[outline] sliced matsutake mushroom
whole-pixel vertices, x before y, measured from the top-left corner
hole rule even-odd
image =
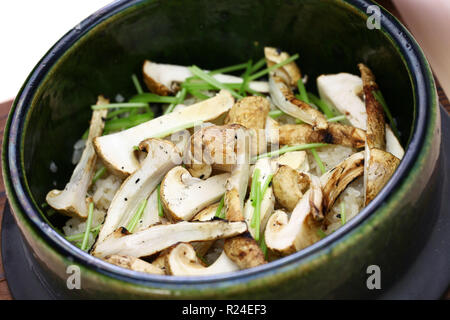
[[[170,219],[174,221],[185,220],[191,220],[195,214],[209,205],[219,200],[225,192],[225,184],[230,175],[227,173],[216,175],[204,180],[198,178],[192,177],[188,170],[181,166],[177,166],[168,172],[161,183],[160,195],[164,211],[168,214]]]
[[[155,189],[166,173],[180,162],[181,158],[177,149],[174,144],[169,141],[160,139],[151,139],[143,140],[139,145],[139,149],[147,151],[147,156],[139,169],[125,180],[115,195],[111,203],[98,237],[97,243],[101,242],[117,228],[126,226],[140,205]]]
[[[333,206],[339,196],[351,182],[362,175],[364,171],[364,153],[362,150],[361,152],[355,153],[321,176],[320,178],[323,194],[323,213],[326,215]]]
[[[97,156],[94,149],[93,143],[93,139],[101,135],[104,127],[104,120],[107,114],[107,109],[94,110],[93,112],[89,129],[89,134],[80,160],[75,168],[70,180],[63,190],[52,190],[47,194],[46,199],[47,203],[53,208],[59,212],[69,216],[84,218],[88,217],[88,207],[86,195],[94,174]],[[102,96],[98,97],[97,105],[107,104],[110,102]]]
[[[364,148],[366,135],[364,131],[355,127],[336,123],[330,123],[327,129],[321,130],[314,130],[309,124],[291,124],[281,125],[279,128],[279,141],[280,145],[289,145],[311,143],[322,143],[335,144],[357,148]]]
[[[296,66],[294,61],[288,64],[271,72],[269,78],[269,90],[271,98],[274,104],[284,112],[311,125],[314,130],[319,129],[325,129],[329,126],[326,117],[320,112],[307,103],[296,98],[292,90],[292,88],[296,85],[300,75],[295,72],[292,64]],[[281,62],[289,58],[288,54],[284,52],[279,52],[276,50],[271,49],[269,50],[265,50],[266,60],[269,67],[275,64],[274,56],[278,57],[277,61]]]
[[[278,203],[283,207],[289,212],[292,212],[304,194],[309,188],[310,184],[310,180],[309,175],[297,171],[286,165],[281,165],[278,169],[273,177],[272,185],[273,187],[273,192]]]
[[[367,115],[364,101],[363,86],[362,79],[358,76],[346,73],[340,73],[338,74],[322,75],[317,78],[317,86],[321,99],[325,101],[334,111],[345,115],[349,124],[365,131],[367,127]],[[401,160],[404,154],[404,150],[399,141],[388,124],[386,124],[386,151],[391,153]]]
[[[297,86],[297,82],[301,79],[301,72],[296,63],[293,61],[281,67],[274,70],[272,75],[282,78],[286,84],[293,88]],[[264,50],[267,66],[271,67],[276,64],[280,63],[290,58],[289,54],[277,48],[271,47],[265,47]]]
[[[186,167],[194,177],[204,178],[209,176],[213,169],[224,171],[231,172],[236,163],[239,141],[240,132],[247,129],[239,124],[229,124],[227,125],[218,126],[214,125],[203,128],[197,131],[191,136],[188,150],[185,154],[184,161]],[[250,136],[246,130],[246,135],[241,137],[246,139],[246,144],[250,147],[251,141]]]
[[[138,258],[130,256],[118,255],[109,255],[111,256],[106,256],[103,260],[115,265],[128,269],[135,271],[147,273],[154,274],[164,275],[165,273],[161,269],[157,267],[152,264]]]
[[[157,225],[141,231],[131,234],[127,234],[123,232],[119,232],[122,236],[111,236],[107,239],[96,246],[92,253],[94,256],[103,257],[114,254],[138,257],[146,257],[162,251],[180,242],[205,241],[214,240],[231,237],[241,234],[247,231],[247,227],[245,222],[230,222],[213,220],[206,222],[181,222],[173,224],[161,225]]]
[[[363,83],[363,87],[365,98],[365,102],[367,117],[367,124],[365,153],[364,176],[365,205],[369,204],[384,186],[393,174],[400,162],[398,158],[388,152],[384,151],[386,147],[385,122],[384,113],[381,103],[374,97],[373,92],[378,90],[374,75],[368,67],[361,63],[358,66],[360,70]]]
[[[294,209],[289,218],[288,214],[281,210],[277,210],[269,219],[265,233],[265,241],[268,248],[280,254],[285,255],[291,254],[308,246],[319,240],[318,230],[321,224],[312,217],[321,215],[322,201],[322,193],[319,179],[315,176],[311,176],[311,187],[303,196]]]
[[[273,213],[274,209],[275,201],[275,197],[271,186],[269,184],[260,202],[259,215],[259,228],[261,233],[263,233],[265,229],[269,216]],[[271,177],[276,170],[277,164],[272,162],[269,158],[262,158],[257,161],[254,166],[254,170],[259,170],[259,174],[258,181],[260,186],[264,186]],[[252,199],[248,199],[245,204],[244,209],[244,214],[245,220],[249,226],[251,222],[255,213],[255,207],[253,206]],[[249,228],[250,233],[254,238],[255,232],[254,228]]]
[[[166,224],[170,222],[163,216],[159,216],[158,205],[158,191],[156,188],[147,199],[147,203],[140,219],[136,226],[135,231],[136,232],[146,229],[151,226],[158,224]]]
[[[233,272],[239,270],[239,268],[232,260],[228,258],[224,251],[220,255],[214,263],[207,267],[205,266],[197,256],[197,253],[193,246],[188,243],[180,243],[174,247],[166,257],[166,266],[169,274],[181,276],[198,276],[218,274]]]
[[[193,76],[189,69],[185,66],[156,63],[146,60],[143,66],[143,77],[146,85],[150,91],[160,95],[169,95],[175,93],[179,88],[179,84],[183,82],[188,78]],[[216,74],[212,76],[221,83],[242,83],[243,79],[242,78],[226,74]],[[264,93],[268,92],[268,86],[267,82],[261,81],[253,81],[249,83],[250,89]]]
[[[207,207],[196,214],[192,221],[210,221],[216,218],[217,207],[218,208],[219,207],[219,203],[215,203]],[[192,242],[191,244],[194,248],[197,253],[201,256],[204,256],[214,243],[214,241],[202,241],[200,242]]]
[[[309,166],[308,159],[306,151],[291,151],[293,152],[288,152],[272,160],[272,162],[276,163],[279,167],[280,166],[284,165],[289,167],[300,172],[309,172]]]
[[[107,168],[114,173],[119,176],[125,177],[137,170],[140,164],[134,153],[134,146],[138,145],[142,140],[153,137],[162,137],[167,136],[174,132],[181,130],[188,126],[192,126],[197,122],[213,120],[219,117],[230,109],[234,103],[234,99],[228,91],[222,90],[216,96],[185,108],[159,117],[129,129],[116,133],[99,137],[94,140],[95,150]]]

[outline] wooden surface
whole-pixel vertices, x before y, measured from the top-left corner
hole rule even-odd
[[[0,253],[0,300],[8,300],[12,299],[11,295],[8,288],[3,269],[1,257],[1,250]],[[12,101],[8,101],[0,104],[0,146],[3,140],[3,133],[8,114]],[[1,226],[1,221],[3,213],[3,209],[5,204],[6,198],[4,185],[3,182],[2,173],[0,170],[0,178],[1,176],[0,185],[0,228]],[[449,100],[442,89],[438,83],[438,91],[440,103],[444,106],[450,115],[450,104]],[[391,11],[395,14],[398,14],[392,6],[389,1],[379,1],[382,5]],[[450,299],[450,287],[449,289],[443,298]],[[0,243],[1,245],[1,238]]]

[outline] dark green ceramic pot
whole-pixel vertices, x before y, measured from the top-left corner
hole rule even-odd
[[[15,100],[5,131],[2,164],[7,193],[18,225],[46,282],[61,296],[93,298],[334,298],[372,297],[375,293],[366,287],[368,265],[378,265],[382,273],[382,288],[388,288],[405,270],[425,242],[436,218],[432,208],[439,186],[437,169],[440,141],[440,122],[435,86],[430,69],[418,45],[397,20],[382,10],[381,30],[366,28],[367,8],[372,2],[359,0],[216,0],[155,1],[117,2],[95,13],[65,35],[46,55],[33,70]],[[226,275],[189,278],[148,275],[123,269],[94,258],[72,245],[45,223],[39,208],[48,190],[65,185],[73,169],[70,159],[73,145],[87,127],[91,106],[100,92],[113,99],[118,92],[127,98],[135,92],[129,75],[139,72],[144,59],[183,65],[198,64],[205,68],[214,68],[261,58],[265,45],[276,46],[300,55],[298,62],[303,72],[313,79],[323,73],[349,72],[357,74],[357,63],[363,62],[372,68],[402,132],[401,141],[407,147],[405,156],[393,177],[372,203],[340,230],[302,251],[263,266]],[[66,288],[67,266],[77,264],[81,271],[81,290],[70,290]],[[56,174],[49,171],[51,160],[60,168]],[[56,225],[63,223],[55,216],[49,219]],[[307,84],[314,91],[313,80]]]

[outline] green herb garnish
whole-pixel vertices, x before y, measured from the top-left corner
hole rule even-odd
[[[256,205],[256,193],[258,181],[260,173],[260,172],[259,168],[255,168],[253,174],[252,179],[252,183],[250,193],[250,199],[253,207],[257,206]]]
[[[297,84],[299,92],[299,96],[300,100],[304,101],[304,102],[309,104],[310,103],[305,87],[302,79],[299,79],[297,82]]]
[[[346,120],[346,116],[344,115],[339,115],[341,116],[337,116],[330,118],[327,119],[328,122],[336,122],[344,120]]]
[[[132,76],[131,75],[132,81],[135,87],[138,94],[142,94],[143,92],[143,90],[136,75],[134,74]]]
[[[222,219],[225,218],[225,212],[223,212],[224,205],[225,195],[223,195],[216,210],[215,217],[222,218]]]
[[[87,248],[88,244],[89,236],[91,228],[92,221],[94,208],[94,204],[93,201],[90,201],[89,206],[88,215],[86,225],[86,229],[84,234],[83,239],[81,246],[81,250],[86,251],[87,251],[88,247]]]
[[[143,213],[147,204],[147,199],[144,199],[139,206],[136,212],[128,224],[126,228],[130,233],[132,233],[137,225],[142,216]]]
[[[176,103],[177,99],[176,97],[170,96],[161,96],[156,94],[150,93],[144,93],[133,96],[129,101],[131,103]]]
[[[239,90],[239,94],[241,94],[245,95],[245,92],[248,85],[248,79],[251,72],[252,63],[252,59],[247,62],[246,70],[242,77],[243,79],[241,86]]]
[[[160,190],[161,185],[160,183],[157,187],[157,197],[158,213],[159,217],[164,217],[164,212],[162,203],[161,199]]]
[[[277,150],[267,153],[262,154],[256,157],[252,158],[252,162],[256,161],[262,158],[278,156],[285,153],[293,151],[304,150],[321,147],[326,146],[329,144],[321,143],[311,143],[309,144],[303,144],[299,145],[287,146],[287,145]]]
[[[317,235],[322,239],[326,237],[326,236],[325,232],[321,229],[319,229],[321,228],[317,229]]]
[[[235,65],[225,67],[218,69],[213,70],[207,73],[210,75],[220,74],[223,73],[227,73],[243,69],[247,67],[247,63],[243,63]]]
[[[105,174],[107,170],[106,171],[106,167],[103,166],[97,170],[94,175],[91,183],[92,185]]]
[[[85,234],[85,232],[83,232],[81,233],[75,234],[68,236],[64,237],[69,241],[78,241],[83,239]],[[94,233],[94,234],[99,231],[100,231],[101,227],[101,225],[98,225],[98,226],[91,228],[89,232]]]
[[[316,150],[314,149],[316,148],[313,148],[310,150],[316,162],[320,169],[322,174],[324,174],[326,171],[325,167]]]
[[[153,137],[151,138],[163,138],[172,134],[179,131],[187,129],[192,127],[201,125],[203,123],[200,121],[195,121],[190,123],[189,123],[175,127],[171,129],[164,131],[159,134],[151,136]]]
[[[396,137],[399,138],[400,136],[400,134],[397,128],[394,120],[390,111],[382,94],[380,90],[378,90],[372,92],[374,96],[377,100],[382,106],[385,113],[389,121],[389,123]]]
[[[282,111],[280,110],[274,110],[270,111],[268,115],[272,118],[275,119],[283,115],[284,114],[286,114]]]
[[[93,105],[91,106],[92,110],[104,109],[117,108],[138,108],[147,107],[147,104],[142,102],[128,102],[124,103],[114,103],[98,105]]]
[[[251,68],[250,73],[252,74],[259,70],[261,68],[266,64],[266,62],[265,58],[262,58],[256,62]]]
[[[315,95],[309,92],[308,91],[307,95],[310,101],[322,110],[322,111],[325,115],[327,118],[331,118],[335,117],[335,115],[327,104],[322,100]]]
[[[186,88],[182,88],[176,95],[177,101],[173,103],[172,102],[164,112],[164,114],[166,114],[171,113],[176,106],[177,105],[183,103],[185,99],[187,92]]]
[[[191,73],[205,81],[218,89],[223,89],[229,91],[231,95],[238,99],[242,98],[242,96],[235,92],[236,91],[231,90],[226,86],[220,82],[210,75],[206,73],[196,66],[194,64],[192,67],[188,67],[191,72]]]
[[[283,66],[297,59],[298,59],[299,55],[297,53],[289,58],[281,62],[263,70],[258,72],[254,74],[249,77],[249,82],[259,78],[278,68]]]
[[[341,224],[344,225],[346,222],[345,207],[345,203],[343,202],[342,201],[340,206],[341,208],[340,216],[341,220]]]

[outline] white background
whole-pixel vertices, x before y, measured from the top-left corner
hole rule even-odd
[[[113,1],[110,0],[0,0],[0,102],[13,98],[17,93],[29,73],[49,48],[67,32],[92,13]]]

